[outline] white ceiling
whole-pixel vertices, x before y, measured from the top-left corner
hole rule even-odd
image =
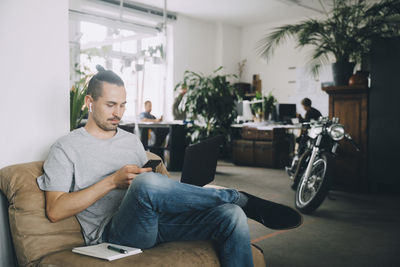
[[[319,0],[167,0],[167,9],[178,14],[182,14],[191,17],[209,21],[217,21],[238,26],[246,26],[255,24],[271,22],[306,16],[314,16],[320,13],[312,9],[322,10]],[[127,2],[134,2],[160,8],[164,7],[164,0],[124,0]],[[333,0],[320,0],[329,5]],[[301,5],[307,6],[311,8],[299,6]]]

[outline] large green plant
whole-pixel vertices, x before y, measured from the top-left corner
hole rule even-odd
[[[369,4],[364,0],[334,0],[332,10],[326,13],[326,19],[308,19],[296,24],[289,24],[276,28],[259,41],[258,50],[259,54],[267,59],[269,59],[277,46],[283,44],[287,37],[291,36],[295,38],[297,42],[297,47],[303,47],[307,45],[311,45],[315,48],[311,56],[309,64],[313,73],[317,74],[320,66],[329,62],[329,56],[334,56],[337,62],[351,62],[360,63],[361,59],[370,52],[371,43],[371,39],[376,36],[388,37],[400,34],[400,30],[398,26],[391,23],[391,18],[400,14],[400,0],[383,0],[378,3]]]
[[[74,84],[71,88],[70,93],[70,129],[71,131],[77,128],[84,117],[87,115],[88,111],[87,107],[84,106],[84,99],[86,95],[87,89],[88,81],[94,74],[88,74],[89,70],[87,67],[83,67],[83,71],[79,69],[79,65],[75,64],[75,71],[80,78]]]
[[[182,88],[188,89],[183,96],[178,108],[186,114],[186,120],[193,120],[193,125],[189,129],[190,138],[192,143],[194,143],[209,137],[221,134],[229,139],[230,127],[237,115],[235,108],[235,101],[237,98],[233,85],[229,82],[228,78],[236,75],[217,75],[222,67],[214,71],[212,75],[208,76],[190,71],[185,71],[183,80],[175,86],[175,90]]]

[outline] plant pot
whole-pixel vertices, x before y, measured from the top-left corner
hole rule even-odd
[[[355,63],[351,62],[335,62],[337,63],[332,63],[332,70],[334,85],[337,86],[348,85],[349,78],[352,76]]]
[[[265,110],[263,114],[264,118],[264,121],[268,121],[269,119],[270,112],[265,112]]]
[[[349,79],[349,85],[360,85],[367,86],[368,84],[368,77],[369,73],[366,71],[357,71],[356,74],[352,75]]]

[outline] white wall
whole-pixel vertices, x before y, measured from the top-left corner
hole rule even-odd
[[[238,74],[238,64],[240,60],[241,31],[239,27],[218,22],[216,24],[217,29],[216,38],[217,41],[216,46],[216,65],[224,67],[221,73],[230,74]],[[237,80],[232,81],[236,82]]]
[[[256,53],[257,42],[274,27],[289,23],[296,23],[301,19],[254,25],[242,28],[217,22],[209,22],[178,15],[178,20],[173,23],[173,81],[174,85],[182,80],[184,71],[189,70],[209,74],[220,66],[225,67],[221,73],[238,74],[238,62],[247,58],[247,63],[244,69],[242,81],[251,83],[253,74],[260,74],[264,94],[271,92],[282,103],[296,103],[298,112],[304,114],[300,101],[305,97],[309,97],[313,102],[313,106],[320,110],[323,115],[328,115],[328,95],[321,90],[321,82],[311,77],[308,73],[304,73],[308,55],[311,48],[296,49],[295,41],[289,39],[286,44],[278,47],[270,61],[263,60]],[[329,73],[322,72],[320,80],[327,81],[331,78]],[[234,78],[231,82],[237,82]]]
[[[216,28],[214,23],[207,22],[194,19],[179,15],[177,21],[173,23],[173,33],[174,41],[173,39],[174,67],[173,66],[174,74],[174,84],[182,81],[183,77],[184,71],[189,70],[206,74],[210,74],[216,67],[215,60],[216,62]]]
[[[0,5],[0,78],[1,84],[0,127],[0,168],[12,164],[45,159],[51,144],[59,137],[69,132],[69,88],[68,29],[68,0],[50,0],[33,1],[29,0],[1,0]]]
[[[223,74],[238,74],[238,69],[237,65],[240,60],[241,29],[238,27],[217,22],[209,22],[183,16],[179,14],[177,21],[172,24],[173,30],[173,84],[175,85],[183,79],[184,71],[188,70],[202,73],[208,75],[221,66],[225,67],[218,73]],[[237,82],[234,78],[232,82]]]
[[[313,106],[320,110],[323,115],[328,115],[328,95],[321,90],[320,81],[316,81],[307,73],[303,75],[302,71],[308,60],[306,56],[310,53],[310,48],[305,48],[300,50],[295,48],[296,44],[293,39],[288,39],[286,43],[278,47],[272,57],[268,62],[256,54],[257,42],[265,36],[272,28],[286,24],[298,22],[300,20],[293,20],[289,21],[283,21],[271,24],[260,24],[242,28],[241,41],[241,59],[247,59],[247,63],[243,75],[243,81],[251,83],[253,74],[259,74],[262,81],[262,88],[264,95],[270,92],[282,103],[297,103],[297,112],[305,114],[300,104],[301,99],[308,96],[313,102]],[[329,73],[323,73],[320,80],[325,81],[330,79]],[[296,69],[288,69],[294,67]]]

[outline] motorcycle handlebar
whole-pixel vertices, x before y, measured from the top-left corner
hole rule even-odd
[[[350,140],[350,142],[356,150],[358,152],[360,152],[360,149],[359,148],[352,138],[347,132],[345,135],[345,137],[349,142]]]

